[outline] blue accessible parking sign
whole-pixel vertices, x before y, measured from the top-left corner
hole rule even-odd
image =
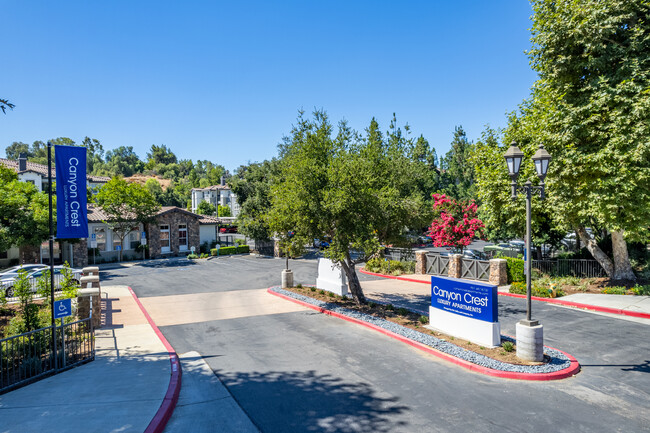
[[[68,299],[58,300],[54,302],[54,319],[60,319],[72,315],[71,303],[71,299],[69,297]]]

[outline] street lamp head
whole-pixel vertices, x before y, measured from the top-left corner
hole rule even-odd
[[[517,142],[513,141],[510,147],[505,154],[504,157],[506,161],[510,177],[514,181],[516,180],[519,174],[519,171],[524,154],[517,146]]]
[[[543,145],[539,144],[539,148],[535,154],[532,159],[534,161],[537,174],[541,181],[543,181],[547,175],[548,167],[550,160],[552,159],[550,154],[545,150]]]

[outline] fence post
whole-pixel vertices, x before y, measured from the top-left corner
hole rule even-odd
[[[448,270],[448,277],[453,278],[461,278],[462,272],[462,254],[452,254],[450,258]]]
[[[508,280],[507,271],[507,260],[503,259],[491,259],[490,262],[489,283],[494,285],[501,286],[506,285]]]
[[[427,264],[426,250],[417,250],[419,251],[415,251],[415,274],[426,274]]]

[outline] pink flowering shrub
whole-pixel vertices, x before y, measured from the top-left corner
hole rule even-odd
[[[462,252],[472,241],[475,237],[479,237],[483,235],[484,223],[476,217],[477,213],[477,206],[473,200],[469,201],[458,201],[443,194],[432,194],[434,201],[433,210],[439,214],[434,220],[429,230],[429,235],[433,240],[434,247],[454,247],[458,249]]]

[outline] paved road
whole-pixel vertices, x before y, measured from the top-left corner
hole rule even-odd
[[[223,258],[197,264],[175,266],[135,267],[104,272],[103,279],[113,284],[128,284],[135,290],[167,338],[179,353],[198,351],[255,424],[264,432],[394,432],[448,431],[461,432],[565,432],[629,432],[650,431],[650,343],[647,337],[650,328],[646,325],[538,303],[533,303],[534,315],[545,325],[546,343],[574,354],[584,367],[577,377],[557,382],[534,383],[491,378],[468,372],[368,329],[288,304],[278,310],[271,304],[278,301],[260,289],[277,284],[285,261],[248,256]],[[525,303],[519,299],[499,298],[503,332],[513,334],[516,321],[525,315]],[[316,261],[304,260],[290,263],[298,282],[313,283],[316,277]]]

